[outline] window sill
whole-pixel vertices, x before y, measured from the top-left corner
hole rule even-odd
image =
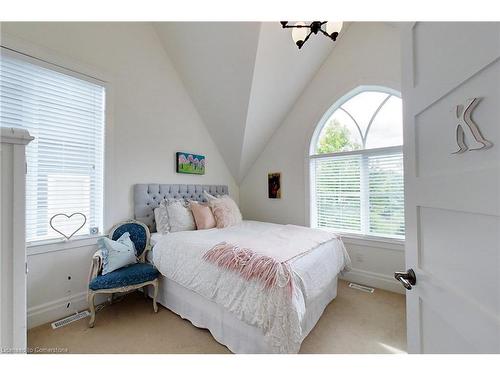
[[[343,241],[348,244],[351,244],[360,246],[377,247],[391,250],[404,252],[405,241],[401,239],[397,239],[382,237],[369,236],[363,235],[349,234],[345,234],[339,233]]]
[[[348,233],[344,233],[332,230],[329,230],[340,236],[344,243],[356,245],[360,246],[377,247],[388,249],[396,251],[400,251],[404,252],[405,240],[393,238],[372,236],[359,234]]]
[[[41,254],[58,251],[61,251],[89,246],[96,245],[98,239],[106,235],[101,234],[99,235],[85,235],[76,237],[69,240],[63,239],[55,239],[32,242],[27,244],[26,248],[27,256]]]

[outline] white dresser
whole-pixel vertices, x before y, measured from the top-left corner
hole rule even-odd
[[[0,219],[1,234],[0,243],[0,348],[3,353],[16,353],[25,352],[27,343],[26,332],[27,325],[26,320],[26,271],[25,218],[25,204],[26,162],[25,149],[27,144],[33,139],[27,131],[23,129],[0,127],[0,160],[1,168],[0,191],[0,208],[1,212]]]

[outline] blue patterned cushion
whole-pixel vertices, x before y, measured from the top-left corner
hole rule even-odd
[[[153,280],[159,276],[159,272],[153,265],[146,263],[137,263],[116,270],[105,275],[101,275],[97,276],[90,282],[89,287],[90,289],[95,290],[117,288],[127,286],[134,285]]]
[[[145,249],[147,244],[147,238],[148,236],[146,230],[142,225],[135,223],[126,223],[116,228],[113,233],[112,240],[116,241],[119,238],[126,232],[129,232],[130,238],[134,244],[137,252],[137,256],[141,255]]]

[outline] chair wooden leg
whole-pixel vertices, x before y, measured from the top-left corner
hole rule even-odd
[[[153,296],[153,304],[154,312],[157,313],[158,311],[157,301],[158,287],[158,280],[155,280],[153,284],[154,289]]]
[[[90,315],[89,327],[92,328],[94,327],[95,319],[95,310],[94,301],[95,293],[91,292],[89,292],[88,295],[88,302],[90,310],[91,316]]]

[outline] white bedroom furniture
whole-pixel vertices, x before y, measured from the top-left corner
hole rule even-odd
[[[89,327],[94,327],[95,319],[95,312],[94,299],[97,294],[105,294],[122,293],[142,288],[146,288],[150,285],[154,287],[153,296],[153,308],[156,313],[158,309],[156,300],[158,291],[159,273],[157,269],[152,265],[145,262],[147,253],[150,249],[150,233],[148,227],[144,224],[134,220],[130,220],[118,224],[110,231],[109,238],[114,241],[121,237],[123,234],[128,232],[136,250],[138,263],[132,264],[102,275],[103,261],[103,255],[100,249],[95,253],[92,260],[89,278],[88,300],[91,313]]]
[[[0,127],[1,186],[1,200],[0,204],[1,212],[0,293],[0,348],[17,352],[25,352],[27,347],[26,278],[27,269],[26,262],[25,224],[25,192],[26,160],[25,151],[26,145],[34,139],[27,130],[14,128]]]
[[[136,219],[146,222],[152,229],[153,252],[148,257],[161,272],[158,302],[200,328],[207,328],[215,339],[235,353],[275,353],[280,352],[297,353],[302,341],[317,323],[327,305],[336,297],[338,275],[350,262],[341,240],[335,236],[288,262],[293,272],[295,285],[289,300],[285,298],[285,293],[278,289],[268,290],[258,281],[246,281],[237,273],[229,274],[214,264],[208,264],[201,261],[203,254],[215,244],[222,241],[237,242],[244,237],[249,240],[266,238],[266,232],[274,232],[274,239],[280,239],[275,234],[286,226],[268,223],[245,221],[229,228],[179,232],[164,234],[155,233],[154,210],[164,198],[181,198],[199,201],[205,201],[204,190],[213,195],[227,194],[227,186],[195,185],[140,184],[134,186],[134,210]],[[317,231],[297,226],[297,230]]]
[[[179,232],[156,236],[153,251],[153,262],[162,275],[162,285],[159,301],[180,315],[190,320],[197,317],[210,324],[201,326],[210,330],[219,341],[236,353],[297,353],[303,340],[319,319],[325,307],[336,295],[337,275],[348,265],[348,257],[340,239],[333,238],[317,246],[309,246],[301,231],[312,231],[311,236],[323,231],[300,227],[252,221],[245,221],[229,228]],[[279,259],[282,254],[288,260],[288,252],[294,249],[305,250],[291,260],[281,264],[286,266],[277,272],[277,286],[268,286],[259,277],[258,267],[249,266],[255,276],[247,279],[240,273],[252,258],[245,255],[244,249],[254,250],[256,265],[272,261],[269,257],[259,258],[268,249],[274,259]],[[235,253],[222,253],[222,258],[238,263],[233,270],[208,260],[204,255],[218,253],[220,242],[234,243],[242,245]],[[266,279],[273,273],[265,266]],[[204,297],[199,301],[192,293]],[[233,323],[226,326],[227,319]],[[209,303],[213,308],[206,308]],[[169,291],[175,295],[168,296]],[[232,315],[236,320],[229,319]]]

